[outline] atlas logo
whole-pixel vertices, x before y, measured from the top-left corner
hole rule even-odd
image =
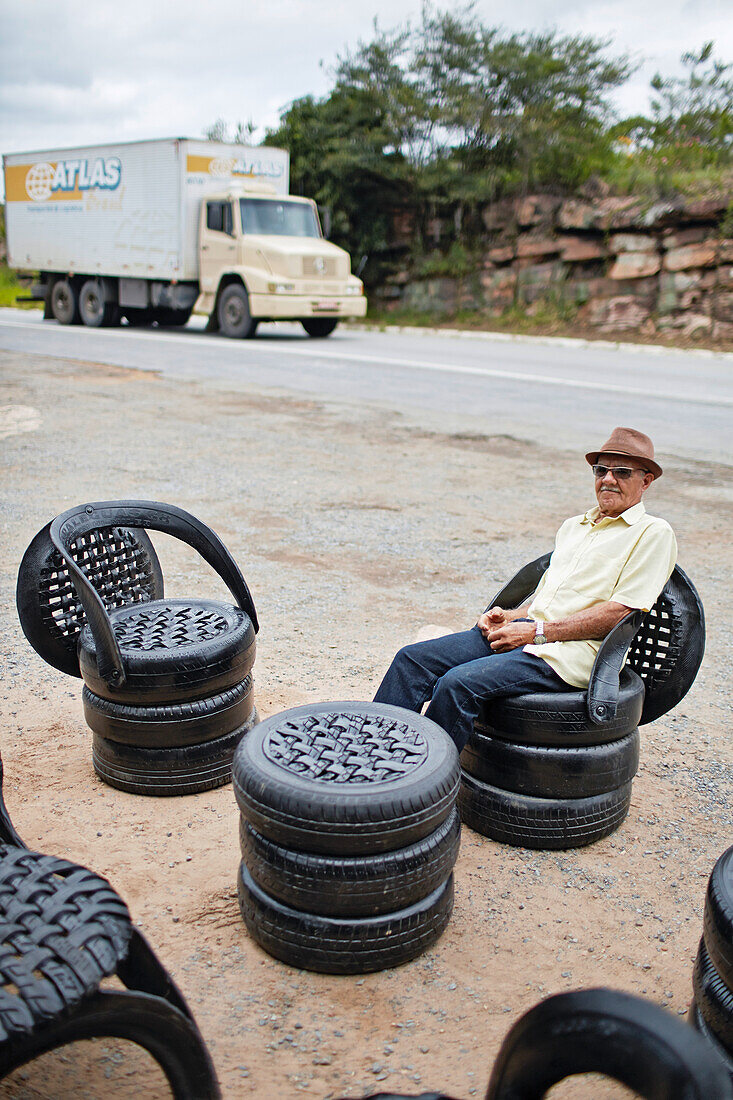
[[[46,201],[56,195],[67,197],[71,193],[78,194],[95,189],[115,190],[119,185],[121,178],[121,161],[117,156],[90,161],[83,159],[71,159],[55,163],[40,162],[31,166],[26,176],[25,183],[26,192],[33,201],[39,202]]]

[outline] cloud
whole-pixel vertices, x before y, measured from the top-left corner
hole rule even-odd
[[[308,94],[325,95],[331,85],[331,70],[338,56],[371,36],[374,15],[385,29],[420,19],[421,0],[372,0],[371,5],[335,4],[327,0],[212,0],[206,5],[194,0],[124,0],[64,0],[39,0],[21,5],[15,0],[0,0],[3,33],[0,45],[0,151],[7,152],[169,136],[198,136],[219,117],[232,123],[253,120],[261,137],[266,127],[276,126],[281,109],[294,99]],[[488,22],[510,30],[551,29],[612,39],[611,53],[634,53],[643,66],[617,97],[619,112],[629,114],[646,109],[649,80],[655,70],[674,71],[682,52],[714,38],[719,56],[733,60],[733,5],[727,0],[597,0],[526,0],[521,6],[509,0],[478,0],[476,11]]]

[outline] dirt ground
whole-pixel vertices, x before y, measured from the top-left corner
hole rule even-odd
[[[262,718],[308,701],[370,699],[394,650],[434,623],[454,630],[470,624],[516,567],[549,548],[560,519],[590,506],[592,484],[580,453],[596,441],[581,438],[551,451],[501,434],[501,424],[488,425],[485,433],[426,430],[402,416],[371,407],[293,399],[262,384],[258,389],[174,383],[146,372],[16,354],[0,353],[0,452],[2,456],[0,588],[2,736],[6,800],[17,828],[29,846],[83,863],[109,879],[183,990],[209,1046],[225,1097],[363,1097],[372,1092],[442,1090],[454,1097],[482,1096],[500,1043],[514,1021],[542,998],[563,990],[605,986],[638,994],[682,1017],[691,999],[692,964],[701,932],[705,885],[714,861],[732,841],[730,690],[733,583],[731,468],[662,455],[665,477],[648,493],[647,506],[670,520],[679,536],[680,562],[698,586],[707,613],[707,654],[694,687],[674,712],[645,728],[629,818],[616,834],[588,848],[556,853],[501,846],[464,828],[455,877],[455,908],[448,928],[433,950],[399,969],[358,977],[330,977],[287,968],[249,940],[236,904],[238,812],[231,787],[171,800],[126,795],[102,784],[91,769],[91,736],[82,717],[81,682],[51,670],[30,648],[17,621],[14,596],[18,564],[36,529],[64,508],[86,500],[132,497],[172,501],[214,527],[235,556],[252,588],[261,623],[255,672],[256,702]],[[129,1044],[97,1041],[47,1055],[0,1084],[0,1098],[155,1098],[169,1095],[155,1066]],[[226,590],[192,550],[154,534],[170,595],[223,595]],[[555,1088],[551,1096],[606,1098],[630,1095],[619,1086],[588,1077]]]

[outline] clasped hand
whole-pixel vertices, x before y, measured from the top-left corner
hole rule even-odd
[[[481,614],[477,621],[477,625],[493,650],[497,652],[507,652],[531,643],[534,637],[535,628],[533,623],[520,620],[512,620],[513,613],[496,606]]]

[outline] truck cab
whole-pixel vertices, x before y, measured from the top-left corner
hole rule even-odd
[[[193,310],[210,315],[210,329],[218,328],[226,337],[252,337],[260,321],[299,320],[310,337],[328,337],[342,317],[364,317],[367,307],[362,281],[351,274],[349,254],[323,238],[316,205],[311,199],[279,195],[265,183],[250,181],[229,186],[222,193],[208,195],[202,200],[199,225],[199,297]]]

